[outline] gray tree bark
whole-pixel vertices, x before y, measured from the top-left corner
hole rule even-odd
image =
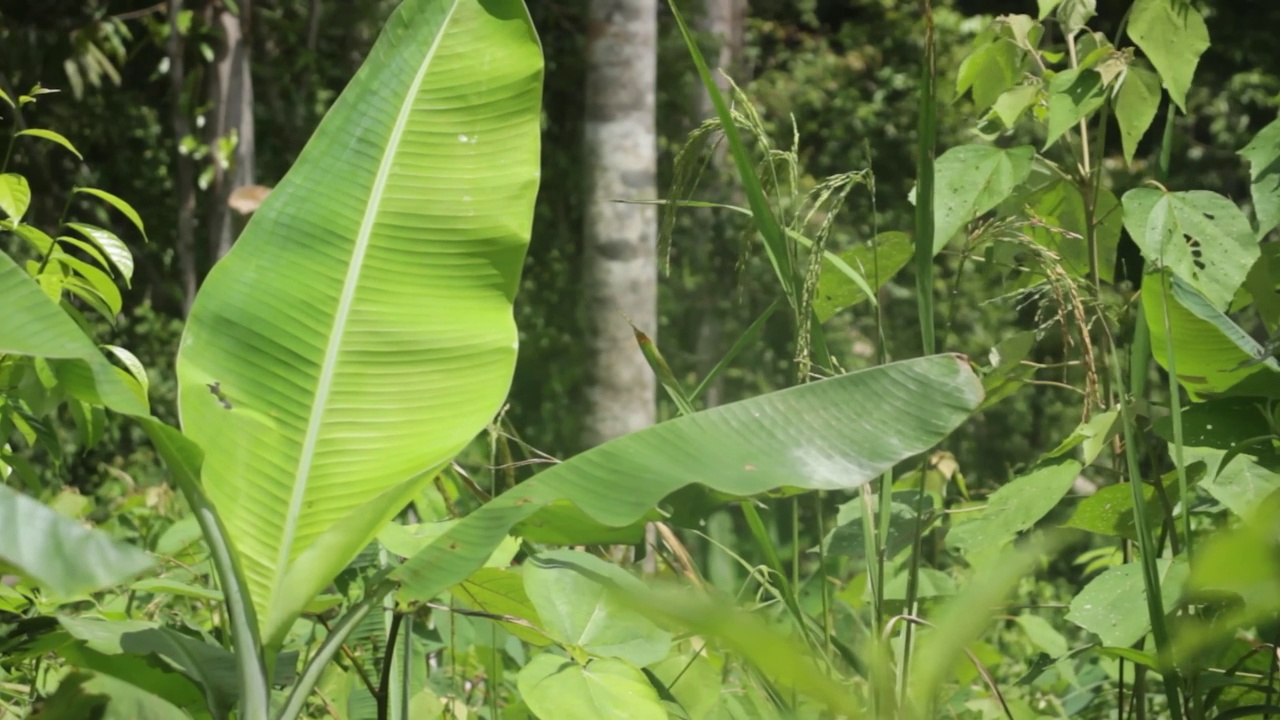
[[[613,202],[620,199],[648,199],[656,197],[656,112],[657,0],[590,0],[587,57],[585,144],[588,172],[588,198],[584,227],[584,288],[586,337],[591,376],[586,392],[587,405],[583,443],[589,446],[650,426],[655,420],[656,380],[639,348],[628,320],[653,338],[657,332],[657,213],[654,207]]]
[[[702,12],[697,19],[696,26],[699,32],[714,38],[717,50],[707,56],[708,65],[721,92],[727,94],[729,90],[729,83],[726,74],[741,83],[742,79],[737,75],[743,70],[747,8],[747,0],[703,0]],[[716,116],[716,111],[708,93],[699,84],[696,91],[695,104],[699,121]]]
[[[234,134],[237,139],[227,167],[217,166],[211,187],[210,226],[210,262],[216,262],[229,250],[240,229],[241,221],[231,211],[228,201],[237,188],[255,184],[255,131],[253,115],[253,90],[249,34],[252,0],[240,0],[238,16],[220,1],[215,5],[213,23],[222,31],[211,77],[210,98],[212,106],[209,128],[209,140],[212,145]]]

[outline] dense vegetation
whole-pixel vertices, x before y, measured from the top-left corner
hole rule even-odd
[[[584,94],[598,31],[585,4],[504,0],[66,2],[0,7],[0,475],[0,717],[83,718],[899,718],[1163,717],[1192,720],[1280,715],[1280,243],[1280,82],[1271,32],[1280,10],[1238,0],[817,2],[753,2],[735,63],[700,21],[715,3],[674,0],[661,9],[654,54],[660,197],[615,198],[658,205],[655,274],[662,270],[655,327],[634,327],[633,354],[656,382],[660,423],[613,439],[600,438],[584,408],[598,369],[582,230],[602,161],[581,143],[600,112]]]

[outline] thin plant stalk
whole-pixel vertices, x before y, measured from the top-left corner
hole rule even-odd
[[[917,184],[915,214],[915,246],[917,301],[923,351],[926,356],[936,353],[933,296],[934,203],[934,167],[936,147],[936,42],[931,0],[920,0],[925,25],[924,52],[920,81],[920,107],[917,154]],[[908,614],[916,615],[920,543],[918,535],[913,542],[910,571],[905,602]],[[909,683],[910,663],[914,626],[908,622],[904,628],[904,640],[900,691],[905,699]],[[881,527],[887,529],[888,513],[882,512]],[[919,491],[924,493],[924,479],[922,475]],[[882,497],[882,510],[888,508]]]
[[[1113,384],[1122,399],[1120,406],[1124,443],[1124,453],[1127,464],[1133,505],[1134,524],[1139,543],[1140,560],[1148,609],[1157,655],[1161,660],[1161,672],[1167,697],[1171,720],[1182,720],[1184,716],[1178,674],[1168,663],[1171,648],[1169,632],[1166,623],[1157,559],[1156,544],[1148,520],[1145,497],[1142,487],[1137,448],[1135,446],[1137,430],[1127,402],[1124,401],[1124,388],[1115,351],[1113,346],[1110,363]]]
[[[921,0],[925,26],[924,51],[920,82],[920,108],[917,155],[917,186],[915,212],[915,254],[917,277],[917,299],[924,355],[933,355],[936,351],[933,298],[934,199],[934,164],[936,148],[936,105],[935,82],[936,75],[935,32],[931,0]]]

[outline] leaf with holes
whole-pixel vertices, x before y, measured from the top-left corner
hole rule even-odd
[[[232,250],[209,274],[191,310],[176,363],[183,431],[206,452],[201,480],[235,544],[267,645],[278,645],[307,603],[491,420],[505,398],[512,378],[518,342],[512,307],[530,234],[539,179],[542,56],[528,12],[520,0],[407,0],[395,11],[361,69],[325,117],[292,168],[257,210]]]
[[[1149,262],[1165,267],[1198,291],[1217,309],[1225,311],[1260,254],[1257,238],[1247,219],[1237,206],[1225,197],[1208,191],[1166,192],[1150,188],[1138,188],[1125,193],[1123,200],[1125,227]]]

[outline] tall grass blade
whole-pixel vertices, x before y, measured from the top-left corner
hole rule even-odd
[[[799,289],[790,251],[786,241],[786,236],[767,199],[751,158],[726,100],[715,82],[695,37],[678,8],[676,0],[667,0],[701,80],[715,107],[729,148],[770,261],[789,301],[796,308],[800,307]]]
[[[915,230],[918,310],[921,328],[923,353],[927,355],[935,354],[935,338],[933,296],[934,191],[934,165],[936,149],[936,95],[935,91],[936,63],[935,30],[931,0],[920,0],[925,23],[924,54],[920,82],[920,109],[917,145],[917,185],[915,211]]]

